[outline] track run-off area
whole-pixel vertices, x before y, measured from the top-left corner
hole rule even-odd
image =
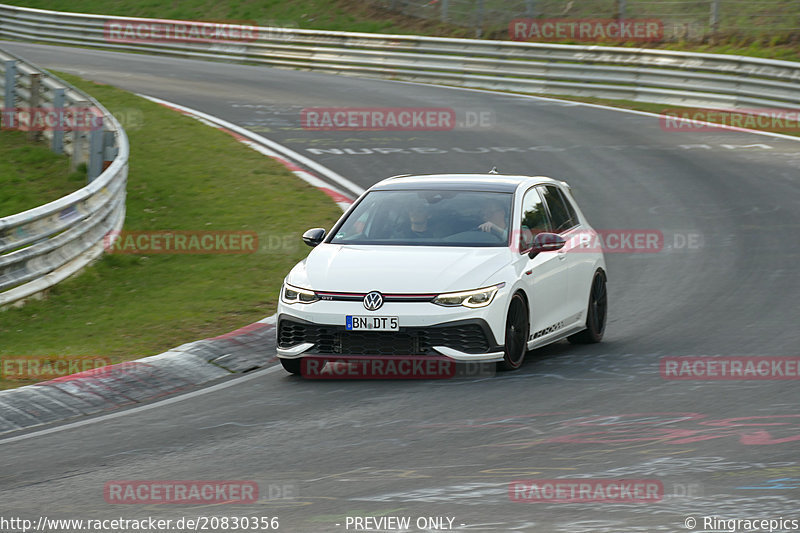
[[[651,253],[608,253],[609,322],[603,343],[576,347],[564,341],[531,353],[520,371],[458,380],[305,380],[286,374],[279,365],[235,378],[177,401],[165,401],[0,443],[0,499],[4,516],[61,518],[278,517],[280,532],[357,531],[356,517],[409,517],[408,530],[587,532],[685,531],[690,517],[697,520],[695,531],[705,531],[703,518],[800,519],[800,397],[796,380],[671,380],[663,377],[660,364],[664,357],[697,356],[797,357],[800,344],[798,302],[800,298],[800,140],[720,129],[668,131],[656,116],[541,98],[287,70],[69,48],[3,43],[9,50],[37,64],[182,105],[232,122],[287,147],[364,188],[386,177],[406,173],[486,172],[495,165],[501,173],[551,176],[569,182],[584,213],[596,229],[660,230],[664,245]],[[261,488],[255,503],[215,504],[108,503],[107,484],[123,480],[249,480]],[[459,125],[448,131],[321,131],[302,126],[304,108],[452,108]],[[516,480],[657,480],[664,491],[658,501],[516,501],[509,489]],[[396,522],[370,522],[373,531],[399,531]]]

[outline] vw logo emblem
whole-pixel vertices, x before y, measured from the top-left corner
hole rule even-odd
[[[374,291],[369,293],[364,297],[363,304],[366,309],[370,311],[375,311],[382,307],[383,303],[383,297],[378,291]]]

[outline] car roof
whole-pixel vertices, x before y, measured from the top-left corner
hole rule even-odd
[[[507,175],[497,174],[428,174],[424,175],[405,175],[388,178],[372,186],[369,190],[409,190],[413,189],[470,190],[492,192],[514,192],[521,184],[530,183],[549,183],[558,184],[563,182],[542,176]]]

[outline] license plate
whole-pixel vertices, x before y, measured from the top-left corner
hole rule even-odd
[[[364,316],[358,316],[346,315],[346,330],[351,331],[361,331],[365,330],[378,331],[399,331],[399,321],[398,317]]]

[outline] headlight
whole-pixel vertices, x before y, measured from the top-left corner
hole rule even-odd
[[[319,297],[312,291],[296,287],[284,283],[281,294],[282,301],[287,304],[300,303],[312,303],[318,301]]]
[[[435,304],[449,307],[464,306],[472,308],[484,307],[490,304],[498,290],[506,284],[502,283],[494,286],[469,291],[440,294],[432,300]]]

